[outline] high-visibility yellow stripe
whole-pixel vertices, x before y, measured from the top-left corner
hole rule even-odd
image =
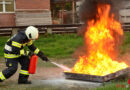
[[[4,53],[4,57],[7,58],[17,58],[21,56],[21,55],[9,54]]]
[[[22,44],[18,43],[19,42],[12,41],[12,45],[16,47],[21,48]]]
[[[35,49],[34,53],[37,54],[38,54],[40,50],[38,49],[39,48]]]
[[[1,80],[5,80],[6,79],[2,72],[0,72],[0,78]]]
[[[20,70],[20,74],[29,75],[29,72],[25,70]]]
[[[25,43],[24,42],[23,47],[27,45],[27,43]]]
[[[25,53],[24,49],[20,50],[20,55],[24,55]]]
[[[26,44],[29,46],[32,45],[33,41],[32,40]]]

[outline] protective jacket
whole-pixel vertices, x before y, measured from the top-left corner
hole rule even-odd
[[[0,72],[0,82],[4,81],[4,80],[9,78],[16,72],[18,67],[18,63],[20,63],[21,67],[21,69],[19,73],[19,76],[18,83],[28,83],[29,72],[28,74],[29,65],[30,61],[28,56],[25,50],[24,49],[25,46],[28,46],[29,49],[37,55],[43,60],[47,61],[48,59],[48,58],[44,56],[43,52],[41,51],[33,45],[33,41],[28,39],[25,33],[25,31],[21,31],[19,32],[15,35],[10,38],[5,45],[4,50],[4,56],[6,60],[6,64],[7,68],[1,71],[3,72]]]
[[[25,34],[25,31],[20,31],[20,32],[9,39],[5,45],[4,50],[4,57],[7,58],[11,58],[9,59],[14,58],[18,58],[22,55],[25,55],[27,53],[23,48],[26,46],[28,46],[29,49],[41,58],[42,58],[42,61],[44,56],[43,52],[42,52],[37,48],[34,46],[33,41],[34,40],[29,40]]]

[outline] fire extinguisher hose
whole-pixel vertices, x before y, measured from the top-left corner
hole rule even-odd
[[[64,70],[65,71],[71,71],[71,69],[64,65],[60,64],[59,64],[55,62],[50,61],[51,63]]]

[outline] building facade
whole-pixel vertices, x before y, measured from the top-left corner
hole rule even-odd
[[[50,4],[50,0],[0,0],[0,27],[13,26],[20,26],[33,25],[37,25],[52,24],[51,17]]]
[[[122,23],[130,23],[130,0],[124,0],[122,4],[123,6],[120,10],[119,12],[120,16],[119,18]]]

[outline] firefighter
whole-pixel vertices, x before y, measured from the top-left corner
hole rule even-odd
[[[4,80],[9,78],[16,72],[18,67],[18,63],[20,63],[21,67],[21,69],[19,73],[18,84],[31,84],[31,81],[28,81],[29,75],[28,71],[29,67],[29,61],[30,63],[29,55],[32,52],[40,57],[42,60],[47,62],[48,60],[48,58],[44,55],[42,51],[41,51],[36,47],[34,46],[33,42],[38,39],[39,35],[38,29],[37,28],[33,26],[30,26],[25,29],[27,30],[20,31],[9,39],[5,45],[4,50],[4,55],[6,62],[6,64],[7,68],[2,71],[1,73],[0,71],[0,82],[4,81]],[[26,45],[29,48],[30,52],[26,51],[24,48]]]

